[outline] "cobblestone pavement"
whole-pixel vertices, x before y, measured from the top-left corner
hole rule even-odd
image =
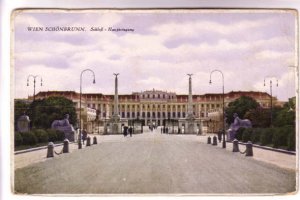
[[[77,151],[76,144],[72,144],[71,153],[58,156],[45,160],[46,150],[16,155],[15,160],[15,189],[16,193],[51,194],[139,194],[233,194],[239,193],[246,194],[282,194],[295,191],[296,183],[296,172],[291,163],[297,163],[290,161],[289,165],[278,167],[282,164],[262,162],[258,159],[231,152],[229,145],[226,151],[218,146],[207,145],[205,136],[185,135],[170,135],[160,134],[158,130],[156,132],[140,134],[125,138],[121,135],[99,136],[98,144]],[[24,161],[25,154],[39,155],[44,158],[39,162],[35,159],[36,163],[30,164]],[[296,160],[296,156],[280,158],[282,163],[285,159]],[[254,155],[260,155],[259,151],[254,150]]]

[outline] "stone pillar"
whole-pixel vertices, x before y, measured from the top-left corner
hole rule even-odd
[[[193,104],[192,100],[193,102],[192,97],[192,80],[191,76],[194,74],[187,74],[189,77],[189,89],[188,104],[188,108],[187,112],[188,110],[187,116],[189,117],[193,117],[193,105],[191,104]]]
[[[114,103],[114,115],[117,115],[115,116],[119,115],[118,102],[118,77],[119,73],[114,73],[115,77],[115,88]]]

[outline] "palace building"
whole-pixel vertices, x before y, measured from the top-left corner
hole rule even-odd
[[[156,89],[139,92],[134,92],[131,94],[119,94],[119,114],[121,118],[127,119],[129,123],[135,120],[140,120],[143,125],[149,125],[162,126],[165,120],[171,120],[176,122],[180,119],[185,118],[187,114],[188,104],[188,94],[177,94],[172,92],[157,90]],[[106,122],[114,113],[114,95],[110,94],[107,95],[99,93],[82,93],[82,112],[81,123],[82,127],[88,130],[88,132],[101,133],[103,132],[103,126]],[[204,131],[209,132],[214,132],[220,130],[222,126],[222,94],[204,94],[202,95],[193,95],[193,112],[195,117],[201,119]],[[224,94],[225,98],[225,108],[231,102],[242,96],[249,96],[256,100],[262,107],[266,108],[270,107],[270,95],[264,92],[246,91],[233,91]],[[73,101],[77,110],[78,120],[79,118],[79,106],[80,94],[73,91],[41,91],[35,97],[35,99],[41,99],[53,96],[63,96]],[[277,99],[273,96],[273,104],[278,103]]]

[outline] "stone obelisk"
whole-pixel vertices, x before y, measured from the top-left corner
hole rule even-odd
[[[120,118],[119,116],[118,101],[118,77],[119,73],[114,73],[115,77],[115,88],[114,103],[114,116]]]
[[[192,100],[193,102],[192,95],[192,75],[194,74],[187,74],[189,77],[189,89],[188,104],[188,109],[187,118],[190,119],[194,118],[193,109],[193,105],[191,104],[193,104]]]
[[[115,75],[115,87],[114,104],[114,112],[111,118],[110,125],[111,125],[111,129],[110,133],[113,134],[120,134],[121,132],[121,125],[119,112],[118,105],[118,77],[119,73],[115,73],[112,75]]]

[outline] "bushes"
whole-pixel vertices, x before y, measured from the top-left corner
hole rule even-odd
[[[65,139],[64,135],[65,134],[61,131],[50,129],[45,130],[43,129],[36,129],[31,131],[22,133],[16,132],[15,133],[15,146],[25,145],[29,145],[32,146],[37,144],[38,143],[46,143],[52,141],[50,142],[62,141]]]
[[[242,136],[242,141],[245,142],[251,141],[251,138],[253,130],[252,128],[248,128],[244,130]]]
[[[272,143],[272,139],[274,130],[274,128],[265,128],[267,129],[262,129],[262,131],[260,135],[260,141],[261,145],[267,145]]]
[[[36,136],[39,143],[43,143],[48,141],[48,134],[45,130],[41,129],[37,129],[33,131],[35,135]]]
[[[284,146],[287,146],[287,139],[288,134],[285,128],[283,127],[279,128],[278,128],[274,130],[272,140],[273,147],[276,148]]]
[[[260,139],[260,135],[262,131],[262,129],[260,128],[254,128],[253,130],[252,128],[252,132],[251,139],[252,143],[256,143],[255,144],[259,143]]]
[[[52,129],[47,129],[48,135],[48,141],[51,142],[49,141],[53,142],[57,141],[57,137],[56,130]]]
[[[295,127],[293,126],[283,126],[285,127],[264,128],[255,128],[239,129],[237,133],[236,138],[240,141],[245,142],[250,141],[253,143],[263,145],[267,145],[271,146],[275,148],[281,148],[295,151],[295,138],[296,140],[295,131]]]
[[[245,129],[246,128],[242,127],[238,129],[236,133],[235,138],[240,141],[242,140],[243,133]]]
[[[33,145],[37,144],[38,140],[34,133],[31,131],[27,132],[25,132],[21,133],[22,139],[23,137],[23,143],[21,144],[28,145]]]
[[[15,132],[15,146],[18,146],[22,144],[23,143],[23,139],[20,133],[19,132]]]
[[[287,139],[287,144],[288,150],[296,151],[295,150],[296,143],[295,139],[296,141],[296,136],[295,127],[289,127],[288,129],[289,133]]]

